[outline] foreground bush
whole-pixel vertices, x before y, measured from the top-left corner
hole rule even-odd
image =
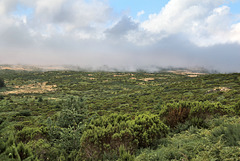
[[[149,146],[153,144],[156,140],[166,136],[168,132],[168,127],[163,123],[162,123],[157,115],[149,114],[143,114],[135,116],[113,114],[109,116],[104,116],[99,118],[92,121],[85,132],[83,134],[81,140],[81,154],[83,158],[90,159],[102,159],[104,153],[110,155],[119,155],[118,150],[120,146],[124,146],[126,150],[131,153],[135,152],[139,148],[144,148]]]

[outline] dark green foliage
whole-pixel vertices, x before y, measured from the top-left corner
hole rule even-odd
[[[0,120],[0,125],[7,119],[5,117],[1,117]]]
[[[29,147],[25,145],[21,142],[17,145],[17,150],[19,155],[21,159],[22,160],[23,160],[32,156],[32,153]]]
[[[239,114],[240,114],[240,100],[233,106],[235,107],[233,107],[236,113]]]
[[[43,101],[42,97],[39,97],[38,100],[38,102],[43,102]]]
[[[69,110],[71,109],[66,109],[62,110],[58,119],[58,124],[60,127],[67,128],[70,126],[73,126],[79,124],[83,119],[84,118],[83,115],[79,114],[75,109]]]
[[[196,117],[192,117],[189,121],[190,125],[195,127],[202,128],[208,128],[209,125],[207,123],[203,118],[198,117],[194,116]]]
[[[78,152],[80,148],[80,140],[85,127],[84,122],[87,117],[86,111],[87,111],[84,106],[83,100],[78,97],[73,97],[69,98],[65,101],[60,104],[63,108],[60,112],[56,119],[56,121],[52,121],[51,118],[48,118],[47,121],[48,132],[49,136],[49,140],[51,140],[52,144],[56,146],[56,148],[57,148],[62,151],[61,156],[60,158],[64,158],[70,160],[75,160],[78,154]]]
[[[0,87],[5,87],[5,84],[3,79],[1,77],[0,79]]]
[[[203,118],[194,117],[190,119],[183,123],[179,124],[172,129],[170,130],[174,133],[179,133],[183,131],[189,130],[190,129],[192,130],[196,128],[208,128],[209,126],[206,120],[202,119]]]
[[[118,161],[134,161],[134,157],[135,159],[134,155],[131,155],[129,151],[126,151],[125,147],[121,145],[119,148],[119,157]]]
[[[7,145],[8,147],[14,145],[15,145],[15,139],[13,134],[11,132],[10,137],[9,135],[6,143],[6,147]]]
[[[3,97],[0,93],[0,101],[4,99],[4,95]]]
[[[24,110],[20,111],[17,115],[18,116],[31,116],[31,111],[29,110]]]
[[[3,139],[0,139],[0,154],[5,151],[6,147],[6,144]]]
[[[82,123],[85,118],[86,109],[85,109],[83,104],[84,104],[82,99],[80,98],[76,98],[73,97],[69,98],[65,101],[62,104],[62,105],[64,109],[62,110],[58,119],[57,122],[60,127],[67,128],[70,126],[75,126]]]
[[[69,152],[69,154],[75,150],[79,150],[80,148],[80,141],[82,133],[82,129],[79,127],[78,126],[75,130],[73,127],[70,127],[66,129],[63,129],[61,134],[59,142],[59,147],[60,145],[61,149],[64,149],[68,154]]]

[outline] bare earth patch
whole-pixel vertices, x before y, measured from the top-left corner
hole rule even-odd
[[[208,93],[219,91],[223,92],[227,92],[231,90],[232,89],[230,89],[226,87],[215,87],[214,89],[210,90],[208,90]]]
[[[191,74],[192,75],[188,75],[188,77],[197,77],[199,75],[195,75]]]
[[[134,76],[134,74],[133,74],[129,73],[131,74],[127,74],[117,75],[113,75],[113,77],[121,77],[130,76]]]
[[[113,77],[121,77],[128,76],[128,74],[124,75],[113,75]]]
[[[18,67],[0,67],[0,70],[26,70],[24,68]]]
[[[187,75],[189,77],[198,77],[200,75],[206,75],[206,73],[193,72],[185,70],[177,70],[175,71],[170,71],[168,72],[180,75]]]
[[[45,82],[41,83],[37,83],[31,84],[20,86],[15,86],[15,90],[11,91],[8,91],[1,93],[6,95],[10,94],[14,94],[31,93],[44,93],[49,92],[56,91],[57,87],[56,85],[47,85],[48,82]]]
[[[136,78],[134,77],[132,77],[128,79],[136,80]]]
[[[154,78],[144,78],[139,80],[148,81],[154,81],[156,79]]]

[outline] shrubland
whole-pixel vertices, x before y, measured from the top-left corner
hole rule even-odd
[[[46,72],[36,71],[24,71],[0,70],[0,160],[48,160],[55,161],[94,160],[142,161],[188,160],[240,160],[240,116],[240,74],[236,73],[228,74],[202,74],[194,77],[166,72],[147,73],[143,71],[133,72],[114,72],[60,71],[50,71]]]

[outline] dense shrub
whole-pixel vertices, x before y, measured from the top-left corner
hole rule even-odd
[[[166,125],[162,123],[157,115],[148,114],[144,114],[136,116],[123,115],[113,114],[109,115],[111,116],[104,116],[99,118],[92,121],[83,135],[81,139],[81,152],[84,158],[93,159],[101,159],[104,153],[116,154],[120,146],[124,146],[128,152],[135,152],[137,148],[146,147],[150,146],[155,140],[166,136],[168,129]]]
[[[234,105],[233,109],[235,110],[236,114],[238,114],[239,116],[240,112],[240,101],[239,101]]]
[[[61,150],[61,154],[59,159],[76,160],[77,155],[80,148],[80,141],[83,131],[84,131],[87,118],[86,110],[83,104],[83,99],[82,99],[78,97],[72,97],[65,99],[67,100],[63,102],[58,106],[63,108],[58,115],[55,116],[55,121],[54,121],[49,117],[47,120],[47,124],[49,140],[51,141],[51,145],[56,147],[60,152]]]
[[[214,128],[212,132],[212,137],[210,138],[214,141],[219,141],[217,140],[222,139],[224,141],[225,145],[230,146],[239,146],[240,140],[240,125],[238,124],[223,124],[218,127]]]
[[[193,102],[185,101],[181,101],[179,102],[169,103],[164,106],[161,110],[160,112],[160,116],[164,117],[167,124],[168,125],[173,128],[174,127],[175,127],[180,123],[185,123],[183,122],[188,121],[192,122],[192,125],[200,127],[204,127],[204,120],[209,117],[212,116],[219,115],[230,114],[234,113],[234,110],[225,106],[218,102],[216,103],[210,103],[209,101],[201,102],[197,101]]]
[[[83,121],[86,117],[86,112],[87,112],[85,108],[84,107],[83,99],[76,97],[73,97],[69,98],[65,101],[62,104],[63,108],[57,121],[57,125],[61,127],[66,128],[73,126],[75,126],[82,123]]]

